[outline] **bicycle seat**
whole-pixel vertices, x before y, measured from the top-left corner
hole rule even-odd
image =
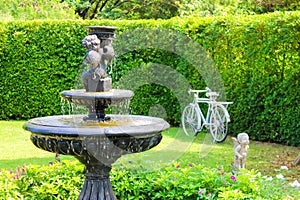
[[[208,97],[217,97],[220,95],[216,92],[207,92],[206,95]]]

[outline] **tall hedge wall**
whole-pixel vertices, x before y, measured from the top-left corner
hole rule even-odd
[[[32,117],[61,114],[60,91],[73,88],[78,76],[85,50],[81,45],[81,40],[87,35],[86,25],[105,25],[118,26],[117,37],[114,42],[118,58],[115,66],[113,75],[114,83],[134,90],[135,96],[131,102],[132,114],[162,114],[172,125],[179,125],[182,106],[190,100],[186,91],[189,87],[201,89],[207,85],[221,92],[223,98],[235,103],[229,107],[232,120],[230,127],[230,133],[235,135],[240,132],[247,132],[253,140],[269,141],[300,146],[300,126],[298,122],[300,115],[300,90],[299,86],[300,74],[299,66],[300,62],[300,12],[271,13],[273,14],[239,17],[232,16],[205,18],[175,18],[170,20],[106,21],[13,21],[0,23],[0,81],[0,119],[28,119]],[[134,77],[136,81],[130,81],[129,77]]]

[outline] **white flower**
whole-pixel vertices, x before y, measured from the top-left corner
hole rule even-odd
[[[298,180],[293,181],[295,182],[289,183],[290,186],[295,187],[300,187],[300,182],[299,184]]]
[[[267,177],[266,180],[268,181],[272,181],[273,179],[273,177],[271,176],[269,177]]]
[[[286,166],[281,166],[280,169],[283,170],[288,170],[288,167]]]
[[[282,174],[278,174],[277,176],[276,174],[276,178],[280,179],[284,179],[284,176]]]

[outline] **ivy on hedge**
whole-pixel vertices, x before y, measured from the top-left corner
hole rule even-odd
[[[79,71],[85,51],[80,42],[87,35],[86,25],[105,25],[118,26],[117,37],[114,42],[118,58],[114,70],[113,78],[115,86],[121,84],[134,88],[135,96],[131,103],[132,113],[137,114],[149,114],[150,109],[160,104],[165,110],[167,120],[173,125],[179,125],[181,112],[184,106],[190,99],[186,91],[190,87],[197,89],[201,89],[208,85],[218,90],[224,85],[224,90],[220,90],[222,97],[235,102],[229,108],[232,120],[229,131],[232,135],[241,132],[248,132],[251,139],[283,143],[296,146],[300,146],[300,126],[298,122],[300,115],[300,108],[296,103],[300,101],[299,76],[300,12],[279,12],[263,15],[246,16],[242,17],[229,16],[202,18],[191,17],[187,18],[174,18],[169,20],[99,21],[11,21],[0,23],[0,33],[1,39],[0,46],[1,72],[0,94],[0,119],[28,119],[33,117],[60,114],[60,91],[73,88],[79,76]],[[160,77],[161,82],[166,84],[154,84],[149,78],[146,85],[129,85],[121,78],[125,75],[129,77],[134,68],[148,68],[145,72],[151,77]],[[216,71],[211,71],[206,65],[216,65]],[[204,49],[199,49],[196,44],[190,49],[192,41],[196,43]],[[138,35],[134,37],[129,34],[135,31]],[[164,37],[159,39],[161,30],[168,30],[162,31]],[[154,71],[155,67],[159,68],[158,72]],[[209,60],[205,55],[202,51],[207,53]],[[164,71],[160,66],[166,66]],[[214,63],[209,62],[210,57]]]

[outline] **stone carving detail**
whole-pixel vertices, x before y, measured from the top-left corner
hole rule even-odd
[[[237,138],[232,138],[234,141],[234,166],[236,169],[239,168],[245,168],[245,165],[248,152],[249,146],[249,137],[247,133],[239,133],[237,136]]]
[[[162,140],[162,136],[159,132],[157,135],[153,136],[145,137],[141,138],[132,136],[122,137],[107,136],[89,137],[73,137],[75,138],[67,137],[68,138],[60,137],[61,138],[54,137],[35,134],[31,134],[31,140],[34,145],[41,149],[51,152],[70,155],[79,156],[87,155],[101,160],[101,157],[105,158],[109,158],[108,155],[120,156],[125,154],[142,152],[150,149],[158,144]],[[114,154],[113,149],[115,152]]]
[[[82,75],[82,82],[87,93],[88,92],[109,92],[112,88],[112,79],[108,76],[107,72],[107,68],[110,67],[110,73],[112,73],[112,62],[115,56],[114,49],[112,45],[112,40],[115,36],[114,29],[115,31],[116,27],[107,27],[104,26],[100,27],[88,27],[90,31],[88,36],[85,37],[82,41],[82,45],[86,48],[87,52],[84,59],[83,63],[83,67],[88,69]],[[109,101],[96,99],[92,104],[87,106],[90,114],[84,119],[92,121],[96,119],[100,121],[110,120],[105,114],[105,110],[109,105]]]

